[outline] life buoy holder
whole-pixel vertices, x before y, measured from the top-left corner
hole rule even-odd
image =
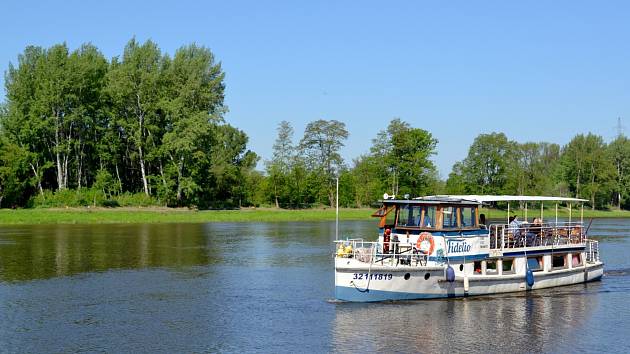
[[[416,243],[416,249],[421,253],[428,255],[432,254],[435,246],[433,237],[432,236],[429,232],[422,232],[419,236],[419,237]],[[429,244],[429,248],[427,251],[426,246],[426,242],[430,243]]]

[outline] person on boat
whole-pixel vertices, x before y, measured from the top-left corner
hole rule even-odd
[[[432,227],[431,225],[431,221],[430,216],[425,214],[423,225],[425,227]]]
[[[521,229],[520,230],[522,223],[517,219],[519,218],[515,215],[509,218],[509,229],[511,232],[516,245],[521,245],[523,242],[523,235]]]
[[[391,238],[391,244],[392,244],[390,252],[394,254],[398,254],[399,239],[397,234],[394,233]]]
[[[483,213],[479,215],[479,223],[481,228],[485,229],[487,228],[486,223],[486,217]]]
[[[533,219],[533,220],[528,232],[528,245],[530,244],[530,240],[532,245],[539,243],[540,240],[542,236],[542,220],[537,217]]]
[[[521,226],[522,223],[519,221],[517,216],[516,215],[509,217],[509,222],[510,228],[517,229]]]

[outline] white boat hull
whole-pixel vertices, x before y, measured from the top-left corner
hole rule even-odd
[[[358,302],[365,302],[456,297],[526,291],[581,283],[598,280],[603,276],[603,263],[599,261],[568,269],[534,272],[534,285],[528,286],[525,274],[484,275],[456,276],[453,282],[447,282],[445,274],[445,267],[439,266],[393,266],[372,264],[371,266],[352,259],[337,258],[335,276],[335,297],[340,300]]]

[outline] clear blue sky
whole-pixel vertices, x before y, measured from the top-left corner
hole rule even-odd
[[[321,118],[346,122],[350,135],[342,154],[348,161],[368,151],[372,138],[395,116],[430,131],[439,141],[436,163],[445,178],[453,163],[464,158],[474,137],[483,132],[501,131],[515,141],[547,141],[565,144],[577,133],[592,131],[611,141],[616,133],[617,116],[630,124],[630,2],[545,1],[533,2],[484,1],[440,2],[329,1],[312,2],[176,1],[168,5],[155,1],[13,1],[3,1],[0,25],[0,70],[5,71],[27,44],[46,46],[65,41],[73,49],[86,41],[95,44],[108,57],[119,55],[130,37],[155,40],[162,50],[172,54],[179,46],[192,42],[210,47],[226,72],[227,121],[248,133],[252,150],[269,159],[278,121],[292,122],[299,140],[307,122]]]

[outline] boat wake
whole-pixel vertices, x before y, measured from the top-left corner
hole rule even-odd
[[[618,269],[606,270],[604,274],[605,276],[612,277],[617,277],[617,276],[621,277],[630,275],[630,268],[625,268],[627,269]]]

